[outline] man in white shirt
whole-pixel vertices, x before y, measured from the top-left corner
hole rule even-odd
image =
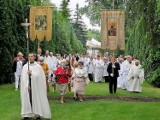
[[[120,58],[119,56],[118,61],[120,65],[119,76],[117,79],[117,88],[124,88],[122,87],[123,85],[123,76],[122,67],[124,59],[121,57]]]
[[[109,82],[109,75],[107,70],[108,66],[109,62],[110,64],[109,57],[104,57],[103,59],[104,63],[103,70],[103,76],[105,80],[105,83]]]
[[[14,62],[12,68],[12,70],[15,74],[15,91],[17,91],[19,86],[19,83],[21,76],[22,69],[25,63],[25,60],[23,59],[23,55],[20,51],[17,56],[17,60],[15,61]]]

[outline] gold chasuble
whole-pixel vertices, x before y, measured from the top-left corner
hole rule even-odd
[[[122,10],[102,10],[100,11],[101,15],[101,48],[104,49],[109,49],[113,51],[117,49],[118,47],[120,50],[124,50],[125,48],[125,27],[124,29],[125,23],[125,12]]]
[[[48,42],[52,37],[52,11],[53,7],[43,6],[31,6],[30,9],[30,24],[31,22],[30,31],[30,37],[31,41],[33,41],[37,38],[39,42],[43,41],[45,38]]]

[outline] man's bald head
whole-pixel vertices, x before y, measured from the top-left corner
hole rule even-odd
[[[42,53],[42,51],[40,47],[38,50],[38,54],[41,55]]]

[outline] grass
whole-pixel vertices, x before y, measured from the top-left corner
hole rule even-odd
[[[134,102],[118,101],[114,100],[112,101],[102,100],[92,101],[76,102],[72,100],[67,100],[65,104],[61,104],[59,100],[56,100],[50,99],[50,104],[52,115],[52,120],[160,120],[159,114],[160,112],[160,102]],[[14,85],[4,85],[0,86],[0,120],[19,120],[21,119],[20,112],[21,107],[20,104],[20,93],[15,91],[14,90]],[[141,97],[153,97],[160,98],[160,89],[152,87],[146,83],[144,83],[142,93],[138,94],[130,93],[130,92],[118,89],[117,94],[111,95],[114,96],[120,96]],[[91,82],[87,87],[86,91],[86,95],[93,96],[109,96],[108,86],[109,85],[104,83],[96,84]],[[58,97],[59,96],[58,89],[55,93],[49,92],[48,96]],[[72,92],[66,95],[68,96],[72,96]]]
[[[117,89],[117,93],[112,95],[113,96],[122,96],[137,97],[149,97],[160,98],[160,89],[158,88],[156,88],[152,86],[145,82],[142,87],[142,93],[136,94],[138,93],[131,93],[127,91],[121,89]],[[107,96],[111,95],[109,93],[108,84],[103,82],[104,83],[96,83],[90,82],[86,89],[86,95],[89,96]],[[54,96],[59,96],[59,92],[57,90],[54,94]],[[71,96],[72,94],[73,93],[69,93],[68,95],[67,93],[67,96]],[[53,96],[53,93],[49,93],[49,96]]]

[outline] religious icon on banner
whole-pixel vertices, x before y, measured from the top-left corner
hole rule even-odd
[[[43,41],[44,39],[49,41],[52,37],[52,10],[53,8],[49,6],[32,6],[30,9],[30,24],[31,22],[30,31],[30,38],[33,42],[36,39],[38,39],[39,42]]]
[[[36,15],[35,18],[35,30],[46,30],[47,28],[47,16],[45,15]]]
[[[117,22],[109,21],[108,21],[108,36],[116,36],[117,24]]]
[[[120,50],[124,50],[125,48],[125,32],[124,27],[125,23],[125,19],[124,14],[126,13],[122,10],[103,10],[99,13],[101,13],[101,48],[104,49],[116,50],[118,47]]]

